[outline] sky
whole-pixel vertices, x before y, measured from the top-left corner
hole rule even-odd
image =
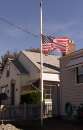
[[[0,0],[0,56],[4,54],[7,51],[16,52],[21,50],[40,47],[40,0]],[[59,36],[66,36],[68,37],[75,42],[77,50],[83,48],[83,0],[43,0],[43,32],[48,35],[52,35],[56,37]],[[31,32],[32,33],[27,33],[19,29],[13,25],[15,25],[27,30],[27,32]],[[12,25],[12,24],[9,24],[12,23],[14,24]],[[8,22],[6,21],[9,21],[9,23]]]

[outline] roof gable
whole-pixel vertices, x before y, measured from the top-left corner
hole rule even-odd
[[[20,73],[24,74],[28,74],[30,72],[27,72],[27,71],[21,63],[16,59],[12,61],[12,62],[19,71]]]
[[[59,72],[60,65],[59,64],[59,57],[57,56],[51,55],[45,56],[44,54],[43,59],[43,68],[44,72],[56,73]],[[22,53],[35,65],[39,70],[40,68],[40,53],[33,52],[27,51],[22,51]]]

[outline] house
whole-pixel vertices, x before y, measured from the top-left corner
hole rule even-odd
[[[82,106],[83,104],[83,49],[76,51],[72,53],[60,58],[60,65],[61,69],[60,78],[61,82],[60,97],[61,97],[60,100],[61,115],[66,115],[67,109],[70,109],[72,115],[73,112],[73,114],[78,110],[79,106]]]
[[[21,100],[21,95],[23,95],[27,93],[27,91],[30,91],[32,87],[39,89],[40,91],[40,53],[34,52],[32,52],[24,50],[23,52],[22,50],[16,58],[7,58],[7,60],[4,66],[1,77],[0,82],[0,93],[6,92],[5,93],[7,94],[8,98],[7,100],[3,100],[2,103],[6,102],[4,103],[11,105],[19,105]],[[60,68],[59,61],[59,57],[57,56],[51,55],[45,56],[44,54],[43,59],[43,72],[44,90],[44,98],[45,104],[51,105],[51,109],[53,110],[53,114],[59,114],[60,102],[59,88],[60,84],[59,75]]]

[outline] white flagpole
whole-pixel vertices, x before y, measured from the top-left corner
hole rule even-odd
[[[40,66],[40,73],[41,87],[41,125],[43,125],[43,59],[42,46],[42,36],[43,32],[42,19],[42,0],[41,0],[40,5],[40,17],[41,15],[40,20],[40,25],[41,23],[40,29],[40,33],[41,37],[40,35],[41,41],[41,48],[40,61],[41,65]]]

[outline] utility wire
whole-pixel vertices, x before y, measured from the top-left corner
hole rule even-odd
[[[21,26],[15,24],[11,22],[7,19],[3,17],[0,17],[0,21],[5,22],[3,23],[9,24],[9,25],[14,27],[20,30],[21,30],[21,31],[33,36],[34,37],[39,38],[39,35],[32,33],[34,32],[29,31],[26,29],[25,29]],[[49,36],[52,36],[56,33],[53,33]]]
[[[3,22],[8,24],[24,32],[33,36],[33,37],[37,37],[38,39],[39,35],[35,34],[34,33],[23,28],[22,27],[15,24],[11,22],[5,18],[4,17],[0,17],[0,21],[4,21]]]

